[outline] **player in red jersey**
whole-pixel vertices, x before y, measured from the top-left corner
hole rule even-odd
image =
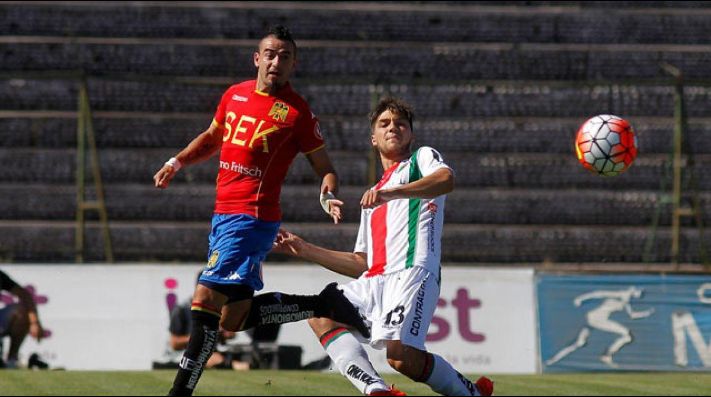
[[[298,153],[305,153],[315,172],[321,177],[321,204],[336,224],[340,219],[342,202],[334,198],[338,187],[338,178],[326,151],[317,120],[306,102],[291,87],[288,80],[296,66],[296,45],[288,29],[280,26],[274,28],[260,41],[258,51],[254,53],[254,64],[257,69],[257,79],[233,85],[223,95],[210,127],[162,167],[154,177],[155,187],[166,188],[181,167],[206,160],[219,150],[220,156],[215,211],[213,216],[207,265],[201,275],[193,297],[191,335],[170,395],[191,395],[215,346],[219,328],[237,332],[262,323],[259,307],[269,307],[272,313],[276,309],[286,323],[314,317],[328,317],[353,325],[364,333],[369,332],[356,310],[332,283],[320,295],[300,296],[277,293],[254,296],[254,292],[262,289],[261,263],[271,249],[279,228],[281,216],[279,201],[281,186],[291,163]]]

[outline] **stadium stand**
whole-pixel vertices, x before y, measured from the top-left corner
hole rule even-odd
[[[695,172],[696,180],[684,179],[685,186],[698,185],[706,225],[711,217],[711,123],[711,83],[707,80],[711,46],[711,2],[557,2],[517,1],[510,2],[322,3],[270,3],[270,7],[251,2],[127,2],[9,2],[0,3],[0,244],[0,261],[74,261],[77,77],[86,74],[115,255],[118,261],[204,261],[213,200],[216,160],[183,170],[167,192],[153,189],[151,177],[162,163],[208,125],[220,95],[230,83],[254,76],[249,60],[257,37],[272,23],[285,23],[294,31],[301,49],[295,85],[322,120],[322,128],[341,179],[346,207],[346,224],[330,226],[317,204],[317,181],[304,158],[297,159],[281,195],[286,226],[323,245],[344,250],[352,249],[358,221],[357,201],[369,182],[368,112],[374,98],[390,92],[416,105],[416,145],[430,145],[440,150],[456,171],[458,189],[448,198],[442,260],[451,263],[533,264],[641,262],[655,215],[661,224],[653,254],[657,262],[669,261],[670,207],[660,204],[662,188],[667,191],[673,124],[673,84],[659,63],[673,64],[685,74],[688,150],[694,157],[684,167]],[[577,164],[572,143],[575,130],[587,117],[607,112],[628,118],[637,129],[641,155],[628,173],[612,178],[595,177]],[[681,262],[699,263],[698,234],[688,218],[684,220]],[[102,261],[103,251],[96,215],[89,214],[87,260]],[[349,24],[323,23],[348,18]]]
[[[304,50],[299,55],[299,77],[304,78],[343,80],[360,79],[364,82],[386,79],[418,78],[438,81],[455,79],[530,80],[643,79],[663,78],[665,74],[658,65],[660,60],[672,63],[681,69],[688,78],[705,78],[709,55],[702,45],[691,45],[617,44],[612,46],[602,44],[514,43],[418,43],[393,48],[389,42],[343,42],[307,40],[299,43]],[[234,40],[224,39],[183,41],[166,39],[107,39],[104,44],[95,39],[60,37],[13,37],[3,39],[1,71],[83,70],[97,76],[118,73],[185,76],[249,76],[253,66],[248,62],[253,51],[252,40]],[[403,61],[394,64],[389,62],[394,56]]]

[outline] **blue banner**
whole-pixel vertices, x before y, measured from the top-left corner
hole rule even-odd
[[[543,372],[601,371],[688,371],[711,370],[711,276],[642,276],[638,275],[572,276],[538,275],[537,284],[541,363]]]

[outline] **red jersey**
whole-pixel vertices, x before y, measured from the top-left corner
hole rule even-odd
[[[256,90],[256,80],[250,80],[230,87],[223,95],[212,122],[224,130],[217,181],[215,214],[247,214],[265,221],[276,221],[281,219],[280,200],[281,187],[291,163],[299,152],[308,154],[324,147],[324,142],[319,129],[318,119],[311,112],[306,101],[295,92],[288,83],[273,96]]]

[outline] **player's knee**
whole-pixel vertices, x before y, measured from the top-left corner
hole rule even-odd
[[[176,351],[183,350],[186,346],[186,344],[185,343],[181,343],[175,340],[171,340],[169,343],[172,350]]]
[[[404,363],[407,361],[404,352],[399,344],[392,344],[388,346],[387,355],[387,361],[391,368],[400,373],[408,377],[408,366]]]
[[[305,321],[309,322],[309,326],[317,334],[320,333],[324,328],[325,330],[328,320],[327,318],[317,317],[313,317]]]
[[[337,324],[332,320],[328,318],[323,318],[315,317],[313,318],[309,318],[307,321],[309,325],[312,329],[316,335],[320,337],[322,334],[336,328]]]
[[[427,352],[403,344],[399,341],[389,341],[386,352],[388,364],[395,370],[401,374],[406,376],[416,382],[421,377],[423,368],[426,363]]]
[[[415,374],[413,370],[413,366],[406,363],[407,361],[390,358],[387,359],[389,365],[396,371],[401,374],[415,381],[419,374]]]
[[[402,373],[405,369],[404,362],[400,360],[389,358],[388,357],[387,361],[390,366],[395,370],[400,373]]]
[[[235,332],[239,332],[241,327],[241,324],[237,321],[233,319],[221,319],[220,324],[220,328],[228,331]]]

